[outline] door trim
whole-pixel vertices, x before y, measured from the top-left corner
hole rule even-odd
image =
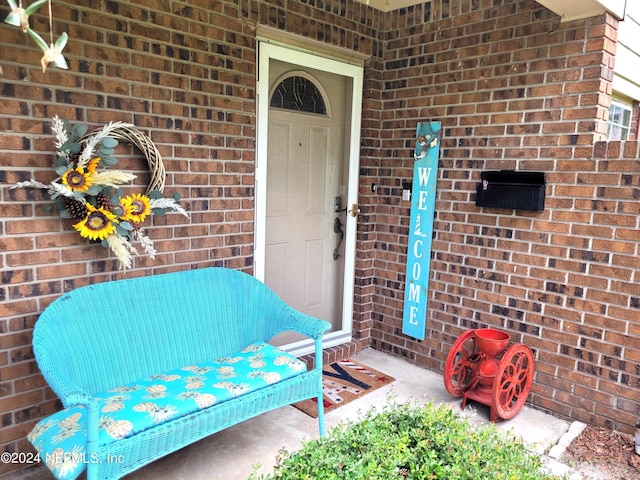
[[[361,123],[363,79],[363,67],[281,45],[259,41],[257,96],[256,154],[255,167],[255,229],[254,252],[254,276],[263,282],[265,278],[267,153],[267,137],[270,87],[269,82],[269,64],[271,59],[283,61],[291,64],[339,74],[351,79],[351,123],[349,135],[350,142],[348,150],[348,180],[346,202],[348,206],[358,203],[360,137]],[[343,302],[342,321],[342,328],[325,335],[323,343],[324,348],[350,342],[352,333],[357,218],[347,214],[346,222]],[[298,356],[313,352],[313,341],[307,340],[285,346],[285,349]]]
[[[281,30],[277,28],[259,24],[256,27],[256,33],[257,41],[263,43],[269,43],[281,46],[290,50],[296,50],[311,54],[315,56],[322,56],[326,58],[361,67],[363,67],[366,60],[370,58],[370,55],[340,46],[328,44],[324,42]]]

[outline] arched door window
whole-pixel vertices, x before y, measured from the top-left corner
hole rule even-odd
[[[273,93],[271,98],[270,105],[273,108],[277,108],[321,115],[327,115],[327,110],[323,96],[321,92],[315,84],[309,79],[305,77],[297,75],[293,75],[285,78],[278,84]]]

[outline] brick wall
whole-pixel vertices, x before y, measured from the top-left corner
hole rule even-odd
[[[62,293],[80,285],[123,277],[116,259],[100,246],[86,243],[73,231],[71,219],[62,221],[43,211],[42,192],[25,189],[9,190],[6,185],[34,177],[45,182],[52,180],[54,140],[49,126],[52,115],[97,126],[113,120],[131,122],[148,134],[162,155],[167,172],[166,193],[178,192],[190,214],[190,220],[175,214],[155,218],[148,231],[158,251],[155,261],[145,258],[137,259],[128,277],[216,264],[250,270],[252,249],[255,50],[253,38],[243,35],[242,9],[232,3],[217,3],[213,9],[173,1],[168,11],[169,2],[147,2],[144,7],[128,2],[109,1],[96,6],[76,6],[77,2],[54,2],[56,35],[66,30],[71,38],[64,52],[71,68],[68,72],[51,68],[44,75],[38,67],[41,54],[19,29],[2,24],[2,86],[0,152],[0,263],[2,271],[0,290],[0,410],[2,417],[0,444],[8,451],[26,452],[31,449],[25,437],[37,419],[59,409],[60,405],[39,374],[30,346],[32,328],[41,310]],[[131,157],[124,165],[137,170],[142,168],[139,152],[121,147],[120,154]],[[43,16],[36,15],[31,21],[35,31],[46,32]],[[1,473],[21,465],[0,465]]]
[[[617,22],[606,16],[561,24],[556,16],[532,1],[470,2],[435,2],[389,15],[383,74],[382,109],[382,144],[373,174],[382,187],[376,208],[375,276],[373,346],[442,372],[451,343],[466,329],[491,326],[508,330],[514,341],[523,342],[535,349],[536,373],[530,403],[565,417],[630,431],[640,414],[640,383],[637,362],[640,350],[638,239],[640,161],[636,142],[602,143],[611,85]],[[426,340],[417,342],[401,334],[409,203],[401,201],[401,183],[412,179],[412,150],[417,122],[432,119],[443,121],[443,137],[437,193]],[[544,212],[538,213],[475,207],[475,187],[482,171],[501,169],[545,171],[548,195]]]
[[[116,258],[99,245],[88,244],[73,231],[71,219],[62,221],[42,210],[47,200],[39,190],[9,190],[9,185],[33,177],[45,182],[53,180],[54,142],[50,127],[53,115],[98,127],[110,121],[130,121],[150,137],[161,154],[167,171],[166,194],[179,193],[191,219],[170,213],[145,226],[158,251],[155,260],[136,258],[128,277],[209,266],[223,266],[251,271],[253,260],[256,34],[257,23],[281,29],[334,45],[347,46],[370,56],[381,47],[375,37],[383,14],[356,2],[266,2],[257,0],[114,2],[53,2],[55,37],[65,30],[71,38],[64,51],[70,70],[49,68],[44,75],[39,67],[41,52],[19,29],[2,24],[1,56],[0,149],[0,375],[0,444],[5,451],[24,452],[32,449],[25,437],[38,419],[58,409],[60,404],[41,378],[31,350],[31,331],[40,312],[63,292],[90,283],[122,278]],[[144,175],[145,165],[139,152],[124,144],[119,150],[122,166]],[[31,26],[47,38],[48,26],[43,14],[32,15]],[[1,474],[21,465],[0,465]],[[0,6],[0,17],[4,18],[9,7]]]
[[[266,25],[330,44],[354,49],[366,55],[362,131],[360,201],[354,305],[354,339],[440,371],[452,341],[466,328],[495,324],[536,350],[537,374],[531,401],[537,406],[565,416],[629,430],[638,415],[639,310],[637,184],[640,170],[636,143],[594,143],[605,132],[616,24],[606,17],[564,24],[534,1],[441,0],[385,14],[353,1],[275,0],[132,2],[113,1],[78,6],[76,2],[54,2],[55,32],[68,31],[71,40],[64,51],[71,70],[39,71],[40,52],[18,29],[3,25],[0,123],[0,445],[8,451],[29,451],[25,436],[36,420],[60,407],[37,370],[30,347],[32,327],[42,309],[63,292],[82,285],[122,277],[115,258],[100,246],[86,244],[71,229],[71,223],[45,213],[40,191],[8,190],[8,185],[35,175],[41,181],[51,180],[53,141],[49,126],[52,115],[97,126],[114,119],[132,122],[150,136],[162,155],[168,172],[166,193],[179,192],[191,219],[172,214],[154,220],[148,231],[159,252],[156,260],[138,259],[128,277],[218,264],[251,272],[253,241],[253,185],[255,121],[256,24]],[[445,125],[438,186],[427,339],[421,343],[400,335],[409,209],[401,199],[401,183],[412,178],[411,150],[417,121],[439,119]],[[539,214],[475,208],[474,187],[482,170],[500,167],[547,171],[547,209]],[[138,154],[122,150],[131,169],[144,169]],[[36,14],[31,25],[45,33],[45,18]],[[19,466],[2,465],[0,473]]]

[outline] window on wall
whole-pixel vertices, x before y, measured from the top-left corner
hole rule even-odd
[[[607,139],[610,140],[628,140],[630,131],[632,115],[632,106],[616,101],[612,101],[609,111],[609,115]]]

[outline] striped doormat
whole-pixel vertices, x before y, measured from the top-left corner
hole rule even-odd
[[[395,378],[350,359],[344,359],[323,367],[323,401],[325,414],[383,386],[393,382]],[[294,404],[295,407],[317,419],[317,399],[313,398]]]

